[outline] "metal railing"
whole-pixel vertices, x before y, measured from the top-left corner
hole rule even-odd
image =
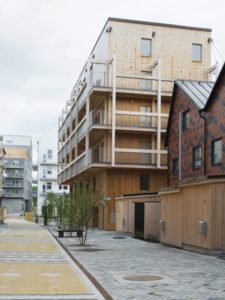
[[[77,131],[77,141],[79,142],[84,135],[86,131],[86,120],[81,124],[83,125],[80,125]]]
[[[111,125],[109,121],[107,120],[106,115],[106,111],[103,109],[93,109],[93,110],[89,112],[89,127],[96,125]]]
[[[76,172],[78,172],[85,168],[85,162],[86,156],[85,155],[83,156],[79,159],[77,160],[76,165]]]
[[[157,154],[155,153],[147,153],[121,152],[116,152],[115,155],[115,160],[116,164],[125,164],[136,165],[155,166],[156,168],[157,164]],[[166,166],[167,164],[167,154],[160,154],[161,158],[161,166]]]
[[[110,161],[107,157],[106,153],[106,149],[103,147],[98,147],[94,148],[90,148],[88,154],[88,160],[89,164],[94,163],[109,163]]]
[[[158,118],[157,116],[153,116],[139,115],[118,114],[117,116],[116,114],[116,126],[123,127],[134,127],[139,128],[156,129],[158,125]],[[161,117],[161,129],[167,129],[168,117]]]

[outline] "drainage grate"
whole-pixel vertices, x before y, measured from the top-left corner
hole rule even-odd
[[[125,280],[134,281],[154,281],[161,280],[162,278],[162,277],[155,275],[128,275],[130,276],[125,276],[124,278]]]
[[[104,251],[107,249],[98,249],[89,248],[85,249],[79,249],[74,251],[85,252],[95,252]]]
[[[117,239],[126,239],[126,237],[124,236],[115,236],[112,238]]]

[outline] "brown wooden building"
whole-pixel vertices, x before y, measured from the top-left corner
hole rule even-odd
[[[161,205],[161,242],[184,248],[207,253],[225,253],[225,157],[225,65],[224,65],[218,78],[210,93],[211,82],[195,82],[185,81],[175,83],[166,138],[166,144],[168,148],[169,184],[171,186],[160,193]]]
[[[75,182],[85,180],[104,195],[105,205],[95,209],[95,225],[107,229],[116,229],[116,212],[115,197],[122,194],[131,194],[155,192],[167,185],[167,151],[164,146],[168,118],[174,78],[199,79],[208,80],[208,71],[211,65],[211,46],[210,42],[211,29],[172,25],[121,19],[109,18],[106,23],[75,85],[59,119],[59,146],[58,159],[59,163],[58,180],[60,184],[68,184],[72,186]]]

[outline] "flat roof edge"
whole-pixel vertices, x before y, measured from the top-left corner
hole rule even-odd
[[[154,22],[144,21],[128,19],[119,18],[109,17],[107,21],[107,22],[110,21],[121,22],[128,23],[141,24],[148,25],[152,25],[164,27],[170,27],[183,29],[196,30],[210,32],[212,32],[212,30],[211,28],[195,27],[191,26],[179,25],[163,23]]]

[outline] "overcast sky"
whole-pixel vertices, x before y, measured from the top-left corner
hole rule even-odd
[[[31,135],[33,139],[33,146],[36,146],[37,139],[47,131],[53,128],[57,129],[57,122],[59,114],[69,96],[73,86],[100,32],[108,17],[116,17],[166,23],[212,28],[214,42],[222,57],[225,58],[225,0],[96,0],[0,0],[0,129],[1,134],[14,134]],[[217,56],[221,65],[223,61]]]

